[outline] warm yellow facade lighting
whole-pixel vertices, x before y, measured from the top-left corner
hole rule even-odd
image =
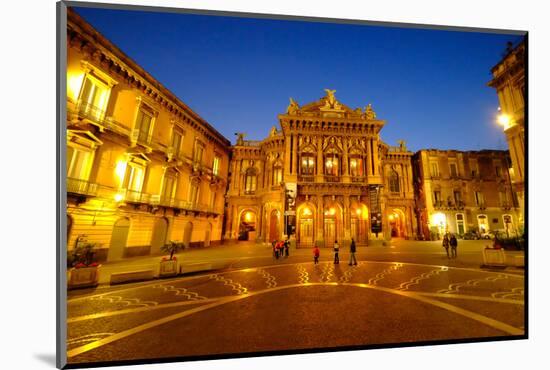
[[[432,224],[435,225],[440,226],[444,226],[446,223],[446,218],[444,214],[442,213],[436,213],[432,215]]]
[[[122,201],[124,197],[122,194],[118,193],[114,196],[115,201],[118,202]]]
[[[84,73],[74,74],[69,74],[71,73],[67,74],[67,93],[68,97],[73,99],[75,101],[78,99],[84,77]]]
[[[499,114],[497,118],[497,122],[502,126],[503,126],[504,130],[508,129],[509,127],[513,125],[513,122],[510,116],[506,114],[502,113],[503,114]]]
[[[121,186],[122,186],[124,179],[126,171],[127,163],[125,160],[120,160],[116,162],[115,172],[119,188]]]

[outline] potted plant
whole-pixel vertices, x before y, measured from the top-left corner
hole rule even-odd
[[[159,277],[170,277],[178,275],[177,263],[177,259],[174,255],[178,250],[183,249],[183,242],[169,241],[169,244],[164,245],[161,249],[162,251],[170,254],[169,257],[163,256],[160,262]]]
[[[75,247],[68,255],[68,288],[89,287],[93,287],[98,285],[99,281],[99,270],[101,265],[94,261],[95,254],[94,250],[98,247],[98,243],[90,243],[85,240],[85,234],[77,238]]]

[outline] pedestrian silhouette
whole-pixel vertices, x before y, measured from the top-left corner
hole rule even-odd
[[[317,246],[315,246],[313,250],[314,262],[314,264],[318,264],[320,253],[319,247]]]
[[[352,237],[350,247],[350,259],[349,263],[350,267],[353,263],[353,265],[357,265],[357,261],[355,255],[356,251],[356,247],[354,239]]]
[[[456,236],[453,234],[452,233],[449,242],[451,249],[452,258],[457,258],[457,246],[458,242]]]
[[[442,246],[445,248],[446,252],[448,258],[450,258],[449,251],[449,241],[448,234],[445,234],[443,239]]]
[[[339,264],[339,245],[337,241],[338,240],[335,240],[334,245],[334,264]]]

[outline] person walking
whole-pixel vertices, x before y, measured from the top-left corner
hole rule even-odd
[[[449,242],[451,249],[452,258],[457,258],[457,246],[458,242],[456,236],[453,234],[452,233]]]
[[[334,264],[339,264],[339,245],[337,241],[338,240],[335,240],[334,245]]]
[[[288,237],[284,243],[285,258],[288,258],[289,256],[289,250],[290,242]]]
[[[448,234],[445,234],[443,239],[442,246],[445,248],[446,252],[448,258],[450,258],[449,251],[449,241]]]
[[[350,247],[350,257],[349,266],[353,265],[357,265],[357,261],[355,256],[356,250],[356,245],[354,240],[352,237]]]
[[[277,242],[276,240],[273,240],[272,243],[273,256],[277,259],[278,259],[278,255]]]
[[[320,253],[319,247],[318,246],[314,246],[313,251],[314,260],[314,264],[318,264]]]

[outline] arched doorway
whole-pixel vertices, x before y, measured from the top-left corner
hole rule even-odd
[[[248,209],[242,211],[239,221],[240,221],[239,226],[239,231],[238,240],[256,240],[256,222],[257,216],[255,211]]]
[[[166,244],[167,233],[168,229],[168,220],[164,217],[157,219],[154,225],[151,242],[151,254],[160,254],[162,246]]]
[[[336,203],[326,205],[324,212],[324,238],[326,247],[332,247],[337,239],[341,244],[342,228],[342,211],[340,206]]]
[[[126,218],[121,218],[116,221],[113,228],[110,245],[108,255],[108,261],[114,261],[122,259],[124,255],[124,251],[126,247],[130,226],[130,219]]]
[[[210,247],[212,228],[212,224],[209,222],[206,227],[205,234],[204,247]]]
[[[364,204],[358,203],[353,205],[350,209],[350,232],[351,236],[357,244],[366,244],[368,240],[368,218],[369,220],[368,208]]]
[[[405,224],[405,216],[403,211],[399,209],[394,209],[389,213],[388,218],[389,225],[390,227],[391,237],[396,237],[400,238],[406,236]]]
[[[271,213],[270,217],[269,228],[269,241],[271,242],[275,240],[279,240],[280,238],[279,226],[280,220],[280,214],[278,210],[273,210]]]
[[[489,225],[488,218],[486,215],[482,214],[477,216],[478,221],[479,231],[482,234],[484,234],[488,232],[489,230]]]
[[[315,226],[314,217],[315,209],[311,206],[307,204],[303,204],[298,207],[298,233],[297,238],[299,243],[301,247],[306,247],[313,246],[314,242],[314,224]]]
[[[192,237],[193,226],[192,222],[187,222],[184,228],[183,241],[184,246],[185,248],[189,248],[191,243]]]

